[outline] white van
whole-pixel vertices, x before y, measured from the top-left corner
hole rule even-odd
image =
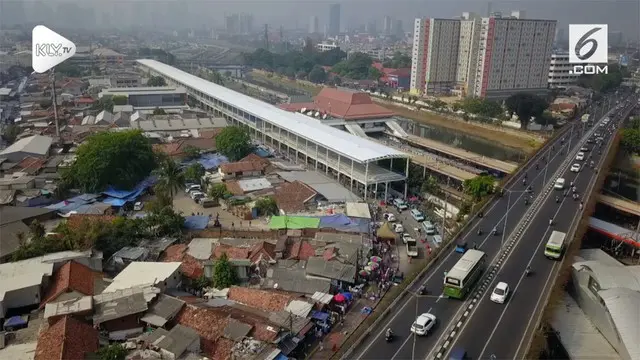
[[[422,212],[416,209],[412,209],[410,212],[412,217],[417,221],[420,222],[425,220],[425,218]]]
[[[565,183],[565,179],[563,178],[557,178],[554,184],[554,189],[559,190],[560,190],[564,189]]]
[[[433,235],[433,240],[434,244],[438,247],[442,244],[442,236],[437,234],[435,235]]]
[[[437,231],[436,230],[435,226],[429,221],[425,221],[422,223],[422,227],[427,235],[435,235]]]
[[[400,199],[401,198],[397,198],[393,200],[393,205],[400,211],[402,211],[408,209],[408,207],[404,200]]]

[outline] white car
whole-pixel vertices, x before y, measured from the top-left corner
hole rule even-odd
[[[390,213],[384,213],[383,216],[384,220],[389,221],[387,222],[392,222],[396,221],[394,214]]]
[[[197,200],[197,198],[204,197],[207,195],[200,191],[194,191],[192,192],[191,192],[190,196],[193,200]]]
[[[433,327],[437,321],[435,315],[428,313],[423,313],[414,322],[411,327],[411,332],[417,335],[422,336],[427,335],[428,333]]]
[[[578,161],[583,161],[585,157],[585,154],[583,152],[579,152],[579,154],[578,152],[575,159]]]
[[[580,147],[580,152],[588,152],[589,150],[590,149],[586,147],[582,147],[581,149]]]
[[[580,164],[576,163],[575,163],[571,166],[570,171],[573,172],[577,173],[579,172],[581,168]]]
[[[503,304],[506,300],[509,294],[510,290],[508,285],[504,282],[499,282],[494,289],[491,295],[490,299],[491,301],[496,303]]]
[[[404,244],[405,242],[405,245],[408,241],[413,240],[413,239],[410,234],[406,233],[403,233],[402,236],[402,240]]]
[[[133,207],[134,211],[140,211],[142,210],[144,205],[143,202],[136,202]]]
[[[397,233],[403,233],[404,231],[403,225],[398,223],[394,224],[394,231]]]

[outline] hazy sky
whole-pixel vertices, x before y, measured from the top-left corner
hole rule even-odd
[[[268,23],[272,25],[283,25],[287,28],[300,27],[307,27],[311,15],[318,15],[322,27],[327,22],[330,3],[341,3],[341,19],[343,30],[349,23],[354,25],[367,22],[374,19],[380,22],[385,15],[403,20],[405,29],[410,29],[412,20],[418,17],[440,17],[449,18],[457,16],[466,11],[476,12],[486,16],[488,0],[424,0],[420,1],[402,0],[343,0],[339,1],[313,0],[133,0],[43,0],[50,5],[67,2],[73,2],[84,5],[95,4],[97,9],[112,8],[124,3],[143,2],[151,8],[173,8],[176,3],[187,4],[189,16],[200,21],[210,21],[217,24],[221,24],[225,14],[237,12],[246,12],[254,14],[254,24]],[[566,28],[569,23],[608,23],[610,31],[624,31],[627,38],[636,39],[640,38],[640,0],[522,0],[518,1],[492,1],[492,10],[508,13],[512,10],[525,10],[527,18],[557,19],[561,28]],[[36,0],[21,0],[28,3]],[[0,0],[4,2],[16,0]]]

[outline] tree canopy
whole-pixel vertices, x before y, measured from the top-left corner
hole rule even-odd
[[[97,353],[99,360],[125,360],[127,353],[128,355],[128,351],[122,344],[116,343],[106,346],[100,348]]]
[[[623,81],[624,77],[628,76],[626,69],[616,64],[608,65],[608,74],[583,75],[578,80],[578,85],[589,88],[598,92],[607,92],[615,89],[619,87]]]
[[[177,163],[169,157],[161,157],[159,160],[159,166],[154,172],[158,177],[158,181],[155,188],[160,192],[168,196],[171,201],[174,196],[185,183],[185,175]]]
[[[349,56],[349,58],[340,62],[331,68],[331,71],[343,77],[356,80],[368,79],[377,80],[381,77],[381,73],[377,68],[372,67],[373,61],[371,57],[364,53],[356,52]]]
[[[464,192],[473,197],[477,201],[490,194],[493,192],[495,184],[495,180],[492,176],[486,175],[481,175],[471,179],[465,180],[463,184]]]
[[[253,147],[249,133],[245,128],[237,126],[227,126],[215,138],[217,150],[232,161],[236,161],[248,155],[252,151]]]
[[[195,163],[186,168],[184,175],[185,180],[192,181],[199,183],[201,178],[205,175],[205,170],[204,166],[199,163]]]
[[[302,75],[310,81],[315,81],[307,77],[316,66],[333,66],[346,58],[346,53],[339,49],[335,49],[323,52],[317,52],[309,41],[308,44],[303,51],[292,51],[281,54],[277,54],[261,48],[251,53],[244,53],[244,60],[247,65],[263,70],[276,72],[289,77],[294,77],[298,75]]]
[[[397,51],[393,55],[391,59],[388,59],[383,62],[383,66],[386,68],[393,68],[397,69],[402,68],[410,68],[412,64],[412,60],[410,56]]]
[[[126,105],[128,102],[128,97],[125,95],[115,95],[111,97],[111,99],[115,106],[116,105]]]
[[[157,76],[153,76],[151,77],[150,77],[147,83],[148,86],[153,87],[158,87],[165,86],[167,85],[165,80],[163,77]]]
[[[229,193],[224,183],[218,183],[210,186],[209,187],[208,192],[208,196],[214,200],[218,200],[223,198]]]
[[[237,278],[235,270],[230,263],[226,253],[223,253],[221,257],[216,260],[214,267],[213,286],[218,289],[222,289],[227,288],[237,283]]]
[[[139,131],[131,130],[119,132],[102,132],[92,136],[78,148],[76,160],[69,170],[64,173],[64,179],[69,186],[76,187],[86,192],[100,192],[104,190],[110,185],[120,189],[130,189],[150,174],[156,165],[156,159],[150,141]]]
[[[467,98],[461,102],[460,106],[465,112],[477,115],[493,118],[500,116],[503,112],[502,106],[498,103],[494,101],[489,100],[480,98]]]
[[[623,150],[630,154],[640,155],[640,117],[635,117],[630,119],[629,123],[621,132],[621,146]]]
[[[544,112],[548,107],[548,104],[546,100],[534,94],[523,92],[525,93],[516,93],[505,100],[505,105],[510,112],[517,115],[521,123],[522,129],[526,129],[532,117],[533,118],[538,118],[542,116]]]
[[[264,216],[277,215],[278,213],[278,207],[276,202],[273,197],[269,196],[270,197],[263,197],[259,199],[255,202],[255,206],[257,209],[260,216]]]
[[[316,83],[324,83],[327,79],[328,78],[327,74],[323,68],[317,65],[313,67],[313,68],[309,73],[307,77],[309,81]]]

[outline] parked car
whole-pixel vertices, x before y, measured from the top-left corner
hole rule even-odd
[[[383,214],[384,221],[385,220],[389,222],[395,222],[396,220],[395,215],[392,213],[387,213]]]
[[[198,201],[201,198],[207,197],[206,196],[203,192],[199,191],[195,191],[191,193],[190,196],[194,201]]]
[[[399,223],[395,223],[393,226],[395,232],[398,233],[402,233],[404,232],[404,228],[402,224]]]
[[[143,209],[144,205],[144,203],[139,201],[135,203],[133,208],[135,212],[136,211],[141,211]]]

